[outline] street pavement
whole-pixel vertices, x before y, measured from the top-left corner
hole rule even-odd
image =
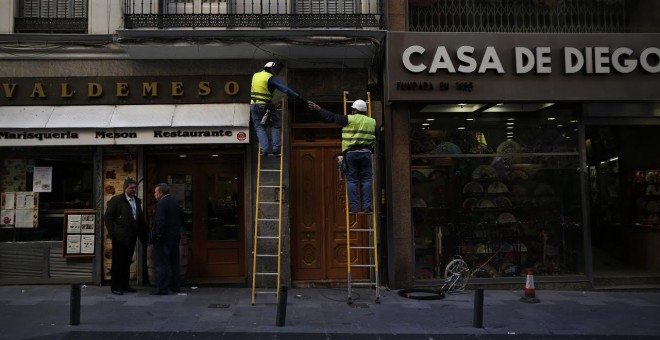
[[[606,339],[660,339],[660,292],[535,291],[540,303],[531,304],[520,301],[524,291],[485,290],[482,310],[475,309],[475,291],[448,295],[444,299],[424,300],[403,297],[395,290],[381,290],[380,303],[375,303],[375,291],[371,289],[353,289],[353,304],[346,304],[347,289],[288,289],[286,309],[278,307],[275,295],[259,295],[252,306],[250,288],[198,287],[184,287],[182,293],[163,296],[150,296],[151,287],[136,287],[139,292],[113,296],[108,286],[81,285],[80,310],[72,297],[72,285],[24,285],[20,286],[0,286],[0,339],[169,339],[353,339],[357,340],[384,339]],[[438,297],[434,295],[415,294],[424,297]],[[74,324],[78,315],[80,324]]]

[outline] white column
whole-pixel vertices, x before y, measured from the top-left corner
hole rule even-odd
[[[9,1],[0,1],[0,34],[9,33],[13,33],[14,27],[14,19],[17,14],[18,16],[18,7],[15,0]]]
[[[115,0],[89,0],[88,19],[88,34],[115,34],[117,29],[121,29],[123,25],[122,20],[122,2]]]

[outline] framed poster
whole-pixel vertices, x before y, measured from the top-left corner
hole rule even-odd
[[[95,232],[96,218],[96,212],[93,210],[64,210],[63,235],[63,239],[65,243],[63,247],[63,257],[95,257],[95,252],[96,236]]]

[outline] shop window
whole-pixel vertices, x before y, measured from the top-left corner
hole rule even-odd
[[[17,201],[10,207],[3,203],[3,221],[0,221],[0,242],[56,241],[62,241],[64,210],[74,210],[93,209],[93,168],[92,155],[73,156],[63,155],[44,154],[27,156],[13,155],[6,155],[0,159],[1,176],[0,181],[0,192],[5,203],[10,194],[14,197],[21,197],[36,196],[32,224],[25,217],[21,221],[19,205]],[[35,189],[35,181],[40,187]]]
[[[533,269],[537,275],[544,275],[578,273],[582,271],[582,217],[578,145],[578,122],[576,112],[571,105],[534,104],[474,105],[470,104],[426,105],[411,115],[411,195],[414,237],[416,279],[443,279],[446,265],[453,259],[460,256],[467,262],[473,277],[491,277],[524,276],[528,267]]]

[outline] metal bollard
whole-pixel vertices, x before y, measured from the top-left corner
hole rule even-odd
[[[276,325],[278,327],[284,326],[286,317],[287,298],[288,292],[288,287],[285,285],[281,286],[277,304]]]
[[[473,327],[478,328],[483,328],[483,311],[484,293],[484,289],[476,289],[475,291],[474,304],[474,308]]]
[[[80,323],[81,296],[81,284],[71,284],[70,301],[70,325],[79,325]]]

